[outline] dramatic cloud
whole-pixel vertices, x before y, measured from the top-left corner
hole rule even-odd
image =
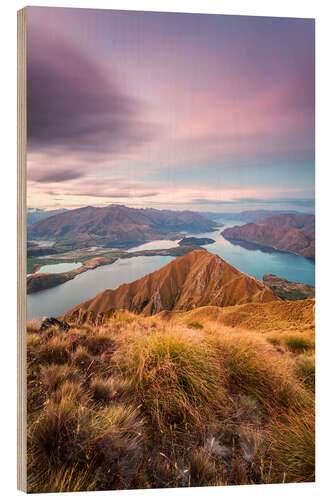
[[[35,181],[43,183],[54,183],[52,182],[60,183],[64,181],[75,179],[83,176],[82,168],[72,169],[67,168],[65,169],[55,169],[57,170],[48,169],[44,163],[43,166],[32,169],[30,169],[29,174],[29,180]]]
[[[74,152],[106,152],[120,154],[147,141],[151,133],[150,127],[142,121],[139,104],[136,100],[123,93],[99,65],[75,47],[70,45],[60,38],[51,38],[44,28],[35,28],[29,33],[28,42],[27,99],[28,109],[28,137],[29,151],[48,149],[49,150]]]

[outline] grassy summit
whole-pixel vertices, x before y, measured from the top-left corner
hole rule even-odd
[[[80,491],[85,490],[168,487],[310,481],[314,480],[314,345],[313,321],[310,316],[300,329],[300,313],[294,313],[287,303],[270,303],[259,306],[269,308],[270,318],[260,334],[254,320],[253,303],[235,307],[242,317],[242,324],[231,325],[232,308],[211,307],[205,307],[182,313],[162,313],[148,318],[125,311],[118,311],[101,326],[82,325],[71,329],[67,334],[53,327],[40,334],[33,323],[28,325],[28,482],[30,492]],[[280,311],[284,304],[289,312],[285,315]]]

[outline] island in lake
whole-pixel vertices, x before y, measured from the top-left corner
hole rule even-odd
[[[210,238],[204,238],[190,237],[186,237],[179,241],[178,244],[180,246],[200,246],[215,243],[215,240]]]

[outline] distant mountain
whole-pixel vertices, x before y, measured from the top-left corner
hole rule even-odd
[[[258,222],[270,216],[289,214],[301,215],[300,213],[296,211],[276,210],[247,210],[249,211],[244,211],[239,214],[241,220],[245,221],[246,222]]]
[[[241,272],[217,256],[210,253],[205,250],[194,250],[186,255],[179,257],[160,269],[132,283],[122,285],[114,290],[106,290],[90,300],[76,306],[64,316],[65,321],[84,322],[101,322],[115,310],[124,309],[134,312],[149,315],[165,310],[169,311],[174,310],[187,311],[202,306],[211,305],[224,307],[252,302],[266,302],[278,299],[273,292],[257,279]]]
[[[300,212],[294,211],[272,210],[250,210],[246,211],[232,213],[226,213],[204,212],[199,213],[212,220],[219,222],[239,221],[246,222],[259,222],[264,218],[270,216],[284,214],[286,213],[291,214],[301,214]]]
[[[313,259],[315,258],[315,234],[313,230],[315,222],[314,216],[310,215],[280,214],[281,215],[265,218],[259,223],[252,223],[225,229],[222,233],[225,238],[231,241],[238,242],[242,242],[270,247],[277,250],[298,254]],[[306,230],[302,228],[311,229]]]
[[[303,231],[314,232],[315,230],[315,216],[310,214],[297,214],[290,213],[284,214],[275,215],[262,219],[261,223],[267,224],[273,226],[286,227],[286,226],[305,230]]]
[[[173,233],[185,231],[195,233],[212,231],[216,229],[216,223],[197,213],[189,211],[174,211],[150,209],[136,209],[118,205],[112,205],[105,207],[95,207],[89,206],[73,210],[69,210],[63,213],[52,216],[29,227],[28,233],[29,238],[91,240],[101,244],[116,245],[133,244],[158,239],[165,239]]]
[[[68,209],[47,210],[35,208],[28,208],[27,213],[27,225],[29,226],[37,222],[45,219],[51,216],[59,214],[66,211]]]

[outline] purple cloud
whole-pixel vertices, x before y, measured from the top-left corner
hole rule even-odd
[[[44,167],[35,168],[29,172],[29,180],[35,181],[43,183],[55,183],[53,182],[62,183],[60,182],[76,179],[84,175],[81,168],[72,169],[74,168],[58,169],[48,169]]]
[[[124,153],[148,140],[151,135],[151,128],[140,117],[140,104],[134,99],[126,95],[95,61],[72,45],[59,38],[51,38],[44,30],[35,28],[29,32],[28,41],[27,101],[28,125],[28,139],[29,151],[49,149],[82,153],[87,152],[95,152]]]

